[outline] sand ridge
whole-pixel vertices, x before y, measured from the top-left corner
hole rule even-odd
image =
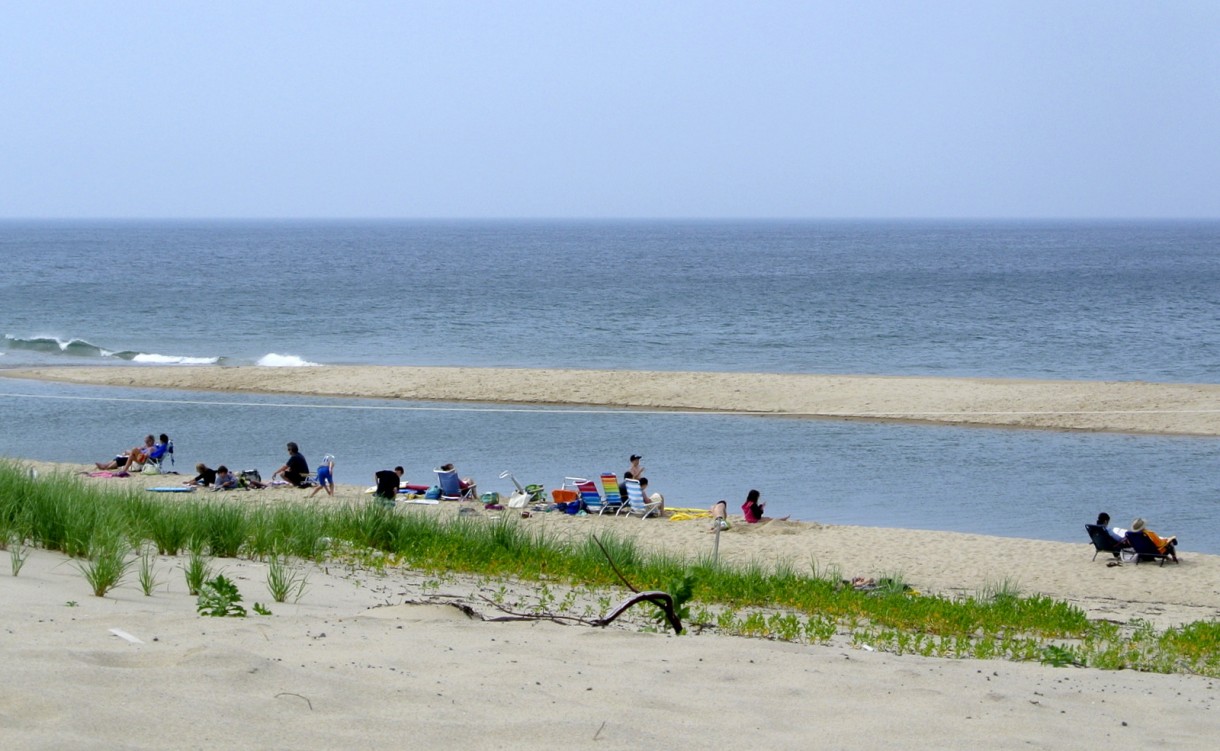
[[[1220,435],[1220,385],[1132,382],[1048,381],[1042,380],[671,371],[584,370],[504,368],[373,366],[265,367],[162,367],[124,366],[0,370],[2,376],[110,386],[437,401],[600,406],[623,408],[731,411],[786,416],[932,422],[951,424],[1212,436]]]

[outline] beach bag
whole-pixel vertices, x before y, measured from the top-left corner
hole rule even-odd
[[[500,496],[498,492],[493,491],[482,494],[480,499],[483,504],[487,505],[494,504],[499,504]]]
[[[424,493],[424,498],[430,500],[437,500],[441,499],[442,491],[439,485],[433,485]]]
[[[142,474],[147,475],[157,475],[161,474],[160,469],[156,464],[150,462],[144,466],[144,469],[142,470]]]

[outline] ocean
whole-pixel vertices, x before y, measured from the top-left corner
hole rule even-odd
[[[965,376],[1218,383],[1220,375],[1220,222],[134,222],[0,222],[0,366],[163,363],[187,366],[353,364],[458,365]],[[187,473],[196,461],[269,471],[282,464],[284,442],[295,439],[311,462],[334,453],[339,482],[368,483],[374,470],[403,463],[411,480],[430,481],[432,467],[452,461],[489,491],[512,488],[500,471],[555,488],[566,476],[625,470],[629,453],[643,453],[652,483],[673,506],[704,505],[723,497],[736,509],[750,488],[760,488],[772,513],[828,523],[963,531],[1087,543],[1082,526],[1104,508],[1118,521],[1144,515],[1153,529],[1181,537],[1183,551],[1220,553],[1220,448],[1216,439],[989,429],[600,410],[530,409],[98,388],[0,380],[0,455],[77,462],[101,460],[153,431],[175,438],[177,468]]]

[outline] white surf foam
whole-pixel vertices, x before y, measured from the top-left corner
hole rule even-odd
[[[307,361],[295,355],[269,353],[258,360],[256,365],[267,367],[310,367],[319,366],[322,364]]]
[[[205,365],[215,364],[219,361],[220,357],[196,357],[164,355],[148,353],[140,353],[130,359],[134,362],[141,363],[162,364]]]

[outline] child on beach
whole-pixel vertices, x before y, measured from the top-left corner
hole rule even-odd
[[[751,489],[748,494],[745,502],[742,506],[743,513],[745,517],[745,521],[750,524],[754,524],[762,522],[769,522],[774,520],[763,515],[766,503],[760,500],[760,492],[755,489]],[[790,517],[786,516],[777,520],[782,522]]]
[[[185,484],[190,486],[203,487],[212,486],[216,481],[217,475],[217,471],[208,467],[203,463],[198,463],[195,467],[197,474],[192,480],[186,482]]]
[[[225,465],[219,465],[215,471],[216,476],[213,491],[230,490],[236,489],[238,486],[237,478],[231,473]]]
[[[310,496],[311,498],[317,495],[321,490],[325,489],[329,496],[334,496],[334,481],[333,476],[334,460],[334,456],[328,454],[324,456],[323,462],[317,469],[317,478],[318,486]]]
[[[729,529],[729,524],[727,518],[727,501],[722,499],[718,501],[711,507],[710,512],[712,519],[712,524],[709,531],[714,532],[718,529],[723,530]]]

